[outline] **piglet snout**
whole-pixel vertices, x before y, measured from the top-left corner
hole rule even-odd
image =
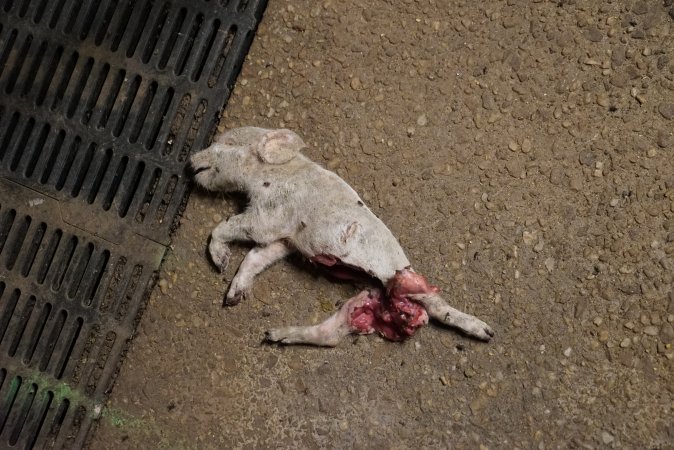
[[[208,170],[212,167],[208,165],[206,165],[198,167],[190,166],[190,168],[192,176],[195,176],[201,172]]]
[[[187,167],[190,175],[193,176],[205,170],[207,170],[212,166],[203,157],[203,152],[199,152],[190,157],[188,166]]]

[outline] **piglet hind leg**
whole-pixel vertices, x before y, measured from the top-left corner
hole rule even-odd
[[[334,347],[346,336],[353,333],[368,334],[375,330],[362,331],[356,329],[352,326],[351,315],[354,309],[363,305],[370,297],[370,291],[363,291],[343,304],[339,311],[321,323],[313,326],[294,326],[272,329],[266,332],[265,337],[265,341],[269,343],[288,344],[300,344],[330,347]]]
[[[458,329],[468,335],[484,341],[488,341],[494,336],[494,332],[491,327],[481,320],[476,317],[460,311],[452,307],[440,296],[436,294],[410,294],[410,298],[422,304],[426,309],[430,317],[448,326]]]

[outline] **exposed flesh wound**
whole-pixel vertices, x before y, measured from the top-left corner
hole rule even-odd
[[[363,334],[368,334],[376,331],[385,338],[395,341],[401,341],[415,333],[417,329],[428,323],[428,314],[422,305],[412,300],[408,296],[412,294],[426,293],[430,294],[438,292],[438,288],[428,284],[424,277],[406,268],[397,272],[387,285],[386,294],[378,290],[373,290],[364,302],[352,310],[350,317],[350,325],[354,331]]]
[[[403,296],[414,294],[434,294],[439,292],[439,288],[429,284],[423,276],[409,269],[405,268],[397,271],[394,277],[387,283],[387,292],[389,295],[394,297]]]
[[[316,263],[321,264],[328,267],[331,267],[335,265],[339,262],[339,258],[335,256],[327,254],[318,254],[309,258],[310,261]]]
[[[328,269],[328,273],[334,277],[341,280],[359,281],[362,280],[370,280],[371,276],[361,269],[344,263],[336,256],[328,254],[318,254],[309,258],[310,261],[321,265]]]

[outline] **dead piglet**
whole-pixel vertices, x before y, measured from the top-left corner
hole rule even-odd
[[[482,340],[489,340],[493,335],[491,328],[479,319],[451,308],[439,295],[437,288],[428,285],[425,279],[409,268],[410,264],[398,242],[387,227],[374,215],[350,186],[335,174],[324,169],[299,153],[305,145],[301,138],[290,130],[270,130],[252,127],[245,127],[229,131],[221,136],[208,148],[192,156],[191,162],[196,182],[207,189],[217,191],[245,191],[251,200],[245,211],[222,222],[212,231],[209,252],[214,263],[222,271],[227,266],[230,254],[229,243],[233,241],[254,241],[257,245],[244,258],[227,292],[225,303],[233,306],[245,297],[256,275],[278,260],[295,251],[339,274],[355,270],[365,273],[373,279],[373,289],[362,292],[346,302],[337,313],[319,325],[308,327],[288,327],[268,331],[267,338],[271,342],[298,343],[333,346],[344,336],[351,333],[367,334],[377,332],[390,339],[402,340],[428,321],[428,316]]]

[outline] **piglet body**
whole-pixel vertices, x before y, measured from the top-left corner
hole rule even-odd
[[[423,277],[411,270],[409,261],[397,240],[383,222],[372,213],[355,191],[337,175],[321,167],[299,153],[305,145],[301,138],[292,131],[245,127],[232,130],[218,137],[212,146],[192,156],[190,161],[198,184],[212,191],[247,191],[250,201],[245,211],[222,222],[212,231],[209,252],[214,263],[222,270],[227,266],[230,253],[228,243],[239,240],[253,241],[258,245],[246,255],[231,284],[224,303],[237,304],[251,287],[254,277],[270,265],[294,251],[298,251],[312,261],[327,268],[338,276],[360,273],[370,277],[374,288],[362,292],[346,302],[337,313],[319,325],[307,327],[288,327],[271,330],[266,334],[270,342],[310,344],[332,346],[349,333],[369,334],[376,331],[390,340],[402,340],[428,321],[428,316],[482,340],[489,340],[493,334],[491,328],[479,319],[451,308],[438,294],[438,288],[428,285]]]

